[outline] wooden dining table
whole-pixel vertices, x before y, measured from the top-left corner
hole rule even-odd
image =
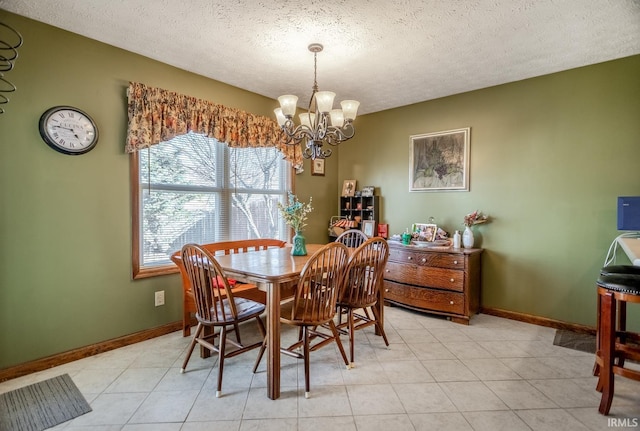
[[[228,276],[241,281],[254,283],[262,290],[266,291],[267,351],[267,396],[274,400],[280,397],[280,349],[281,345],[280,334],[280,313],[281,291],[282,286],[293,281],[297,281],[304,266],[311,256],[326,244],[308,244],[306,248],[308,253],[304,256],[292,256],[291,251],[291,246],[243,253],[217,256],[216,259]],[[383,289],[379,289],[379,300],[375,306],[379,314],[380,325],[384,325],[384,296]],[[376,328],[376,335],[381,335]]]
[[[270,399],[276,399],[280,397],[280,314],[281,286],[286,283],[297,280],[304,266],[309,259],[324,244],[310,244],[306,246],[308,254],[304,256],[292,256],[290,247],[278,248],[235,254],[216,256],[217,260],[228,276],[238,280],[257,284],[259,288],[266,291],[267,349],[267,394]]]

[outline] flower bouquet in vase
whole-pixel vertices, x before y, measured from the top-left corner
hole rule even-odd
[[[287,203],[286,206],[279,202],[277,204],[279,211],[287,225],[291,226],[295,233],[293,240],[293,246],[291,254],[294,255],[303,256],[307,254],[306,245],[306,240],[302,233],[303,228],[306,226],[307,215],[313,210],[312,203],[312,198],[310,197],[308,203],[301,203],[293,193],[289,191]]]
[[[485,223],[489,221],[489,217],[478,210],[473,212],[465,215],[463,223],[465,227],[462,237],[462,243],[464,248],[472,248],[475,241],[473,232],[471,229],[472,226]]]

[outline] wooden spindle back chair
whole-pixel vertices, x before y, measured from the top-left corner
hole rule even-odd
[[[383,337],[385,344],[389,346],[388,340],[381,323],[381,317],[375,306],[378,302],[384,271],[389,255],[389,247],[387,241],[380,237],[373,237],[363,243],[350,256],[347,266],[337,305],[341,318],[343,310],[346,310],[347,321],[338,325],[341,330],[349,335],[350,349],[350,365],[354,366],[354,331],[373,325]],[[362,312],[358,312],[361,308]]]
[[[254,239],[230,241],[224,241],[199,245],[205,250],[210,252],[215,256],[262,250],[270,248],[282,248],[288,244],[284,241],[266,238],[267,239]],[[192,291],[191,284],[182,263],[181,249],[171,255],[170,259],[176,264],[180,271],[181,275],[183,291],[183,336],[186,337],[190,335],[192,323],[192,314],[196,312],[195,302]],[[228,279],[236,296],[251,299],[259,302],[266,303],[266,296],[264,292],[259,290],[255,284],[247,283],[238,283],[236,280]],[[283,297],[289,296],[287,293],[283,293]]]
[[[369,238],[359,229],[349,229],[340,234],[336,239],[336,242],[339,242],[345,245],[346,247],[355,249],[365,242]]]
[[[265,328],[260,316],[265,310],[264,304],[245,298],[236,298],[224,272],[211,252],[196,244],[186,244],[181,251],[182,262],[192,288],[196,310],[197,327],[181,369],[184,372],[194,349],[197,344],[219,355],[217,391],[215,396],[220,397],[225,358],[235,356],[261,346],[266,333]],[[262,339],[252,344],[246,345],[241,342],[239,324],[250,319],[256,320]],[[237,341],[227,338],[228,327],[232,327]],[[235,349],[227,352],[227,343],[234,345]],[[213,331],[204,331],[207,326]],[[215,334],[215,329],[219,329],[219,333]],[[214,344],[218,337],[218,345]]]
[[[348,369],[349,364],[337,329],[333,320],[335,315],[339,289],[343,282],[344,272],[348,259],[348,249],[343,243],[333,242],[324,246],[313,254],[306,263],[302,270],[296,288],[293,300],[284,304],[281,313],[281,322],[301,328],[299,341],[284,349],[280,349],[282,353],[304,360],[305,380],[305,397],[308,398],[310,393],[310,376],[309,372],[310,364],[310,353],[332,342],[336,343]],[[255,373],[266,347],[266,342],[261,349],[254,367]],[[320,330],[323,324],[331,330],[330,334]],[[322,340],[312,345],[311,341],[317,338]],[[302,353],[298,352],[300,346],[304,349]]]

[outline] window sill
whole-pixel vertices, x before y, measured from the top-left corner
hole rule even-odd
[[[159,276],[173,274],[178,273],[179,269],[173,264],[167,265],[154,267],[140,268],[138,269],[134,268],[133,275],[133,280]]]

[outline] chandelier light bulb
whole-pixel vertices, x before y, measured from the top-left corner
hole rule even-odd
[[[299,114],[299,117],[301,125],[304,126],[308,127],[310,130],[313,129],[313,125],[315,120],[315,114],[313,113],[301,113],[303,114]]]
[[[316,103],[317,101],[318,112],[325,114],[331,111],[336,93],[329,91],[319,91],[315,93]]]
[[[330,112],[330,117],[331,125],[335,127],[343,127],[344,123],[344,118],[343,111],[340,109],[332,109]]]
[[[357,113],[358,108],[360,103],[354,100],[345,100],[341,102],[341,104],[345,120],[351,121],[355,120]]]
[[[294,116],[296,111],[297,105],[298,97],[294,95],[283,95],[278,98],[283,115],[290,118]]]
[[[282,127],[284,126],[287,119],[286,118],[282,111],[282,108],[275,108],[274,111],[279,126]]]

